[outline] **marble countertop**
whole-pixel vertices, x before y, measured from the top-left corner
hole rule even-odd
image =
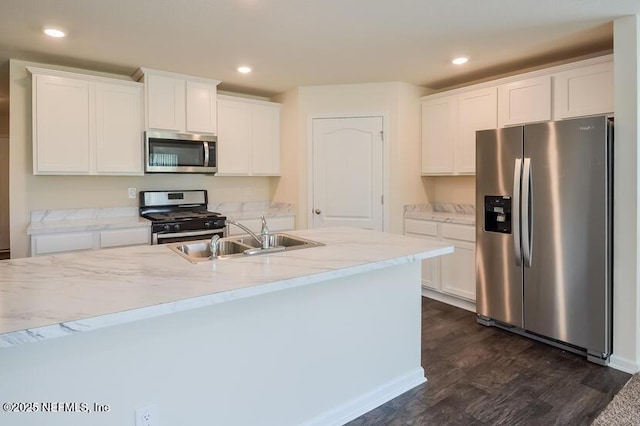
[[[468,225],[475,225],[476,218],[474,206],[466,204],[417,204],[413,205],[404,205],[404,218],[452,223]]]
[[[168,245],[138,246],[0,261],[0,347],[9,347],[171,313],[287,289],[406,263],[453,252],[453,247],[448,244],[422,239],[345,227],[292,231],[293,235],[321,242],[326,246],[257,256],[223,259],[192,264],[169,249]]]

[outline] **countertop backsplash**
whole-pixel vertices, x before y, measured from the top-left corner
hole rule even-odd
[[[139,207],[116,207],[112,208],[95,208],[52,210],[39,210],[31,212],[31,222],[26,231],[29,235],[67,231],[79,231],[124,228],[144,226],[150,226],[150,221],[139,217]],[[208,204],[208,209],[222,214],[231,219],[237,220],[259,218],[263,215],[267,217],[284,216],[295,216],[295,205],[287,203],[263,201],[264,202],[213,202]]]
[[[45,222],[65,220],[76,220],[99,219],[104,219],[118,217],[139,217],[139,209],[136,207],[116,207],[114,208],[94,208],[76,209],[54,210],[43,210],[31,211],[31,223],[38,222]]]
[[[430,203],[426,204],[404,205],[404,218],[427,220],[467,224],[475,225],[475,206],[468,204],[436,203]]]
[[[220,213],[226,216],[230,219],[241,219],[258,218],[263,215],[267,217],[280,216],[295,216],[295,205],[291,203],[263,201],[261,202],[222,202],[224,203],[209,202],[208,206],[208,210]]]

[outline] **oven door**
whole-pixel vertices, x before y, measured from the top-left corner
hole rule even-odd
[[[152,233],[152,244],[164,244],[178,242],[188,241],[209,239],[216,235],[222,238],[225,236],[225,228],[217,229],[195,230],[182,232],[162,232]]]

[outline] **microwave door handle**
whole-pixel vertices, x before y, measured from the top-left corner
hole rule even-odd
[[[204,162],[203,166],[206,167],[209,165],[209,143],[206,141],[203,142],[204,150]]]

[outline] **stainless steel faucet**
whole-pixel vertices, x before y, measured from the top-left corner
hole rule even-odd
[[[212,255],[212,258],[217,258],[219,254],[219,245],[220,235],[216,234],[212,236],[210,243],[210,247]]]
[[[265,219],[263,215],[261,218],[262,222],[261,237],[260,237],[244,225],[236,221],[227,219],[226,223],[230,225],[234,225],[240,228],[246,232],[260,244],[262,249],[266,249],[270,247],[270,233]]]

